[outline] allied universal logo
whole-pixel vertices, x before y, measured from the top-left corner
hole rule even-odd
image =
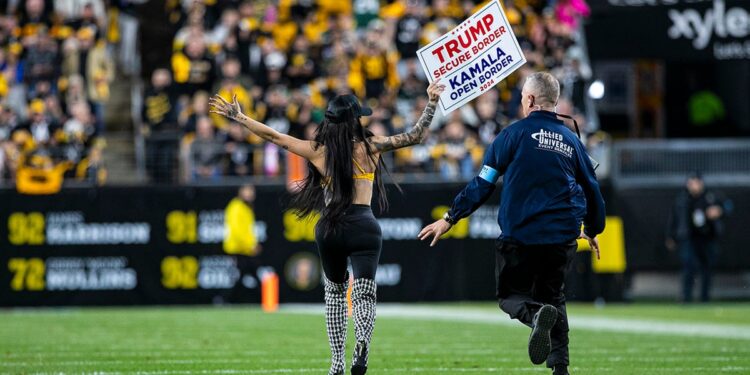
[[[573,154],[573,147],[564,142],[562,134],[542,129],[539,132],[531,134],[531,137],[538,142],[537,149],[556,152],[565,156],[571,158]]]

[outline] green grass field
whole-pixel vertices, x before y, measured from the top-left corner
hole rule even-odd
[[[328,349],[321,306],[283,307],[279,313],[267,314],[252,306],[225,308],[200,307],[33,309],[0,310],[0,374],[278,374],[327,374]],[[750,374],[750,304],[718,304],[689,307],[667,304],[610,305],[599,309],[583,304],[568,307],[571,318],[571,374]],[[477,304],[381,305],[370,357],[370,374],[548,374],[547,368],[531,365],[526,354],[527,327],[510,322],[490,303]],[[350,354],[353,331],[350,326]]]

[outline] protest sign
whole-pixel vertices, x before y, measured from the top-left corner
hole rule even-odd
[[[498,0],[490,2],[455,28],[421,49],[417,53],[420,62],[431,83],[439,77],[446,88],[440,99],[440,106],[444,115],[460,107],[493,87],[525,63],[526,59]]]

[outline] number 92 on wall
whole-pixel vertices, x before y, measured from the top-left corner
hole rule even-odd
[[[161,283],[164,288],[169,289],[181,289],[185,290],[198,289],[229,289],[234,287],[241,278],[241,273],[237,265],[236,259],[231,256],[207,256],[199,257],[187,255],[189,256],[168,256],[164,258],[161,263]]]

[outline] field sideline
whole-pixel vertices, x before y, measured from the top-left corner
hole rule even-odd
[[[279,313],[267,314],[252,306],[218,308],[202,307],[29,309],[0,310],[0,374],[141,374],[145,375],[200,374],[327,374],[328,350],[321,305],[287,305]],[[715,304],[696,306],[664,304],[609,305],[601,309],[586,304],[570,305],[572,374],[750,374],[750,304]],[[547,369],[530,365],[525,352],[528,328],[508,319],[491,303],[466,304],[385,304],[381,305],[371,353],[370,374],[549,374]],[[350,354],[354,334],[350,328]]]

